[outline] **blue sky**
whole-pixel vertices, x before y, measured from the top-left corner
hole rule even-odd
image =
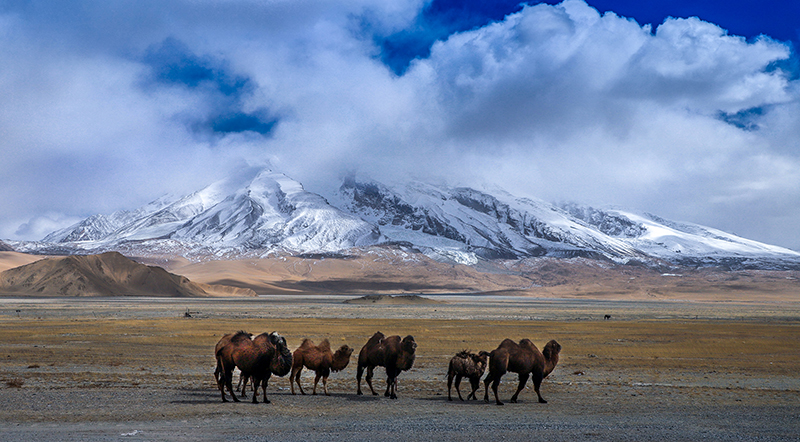
[[[692,1],[568,1],[523,4],[513,1],[334,0],[220,1],[203,0],[79,1],[56,2],[33,0],[0,3],[0,67],[0,239],[35,239],[92,214],[138,207],[165,194],[190,192],[246,166],[269,164],[323,194],[334,188],[344,174],[354,171],[386,182],[416,178],[482,188],[501,187],[516,195],[602,206],[615,205],[715,227],[753,239],[800,250],[800,86],[798,60],[800,2]]]

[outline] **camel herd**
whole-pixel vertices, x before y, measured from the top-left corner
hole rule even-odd
[[[328,395],[327,380],[331,372],[340,371],[347,367],[354,350],[345,344],[333,353],[327,338],[317,346],[309,339],[304,339],[302,343],[293,353],[288,349],[285,338],[275,332],[256,336],[243,331],[222,336],[215,348],[216,367],[214,374],[223,402],[227,402],[225,388],[235,402],[240,402],[232,386],[233,370],[238,367],[240,374],[240,385],[237,389],[244,399],[248,379],[252,380],[253,392],[252,402],[257,403],[258,387],[262,389],[263,402],[269,403],[266,394],[267,383],[272,375],[284,376],[290,373],[291,393],[295,394],[294,383],[298,386],[301,394],[305,394],[299,379],[303,368],[315,371],[315,377],[312,394],[316,394],[317,383],[322,379],[324,394]],[[462,378],[469,379],[472,389],[466,400],[475,399],[484,371],[489,370],[484,380],[484,401],[489,402],[489,387],[491,383],[496,405],[503,405],[498,396],[498,388],[502,376],[509,372],[518,373],[519,385],[510,400],[514,403],[527,382],[531,378],[540,403],[546,403],[540,392],[541,383],[553,370],[558,363],[561,346],[554,340],[549,341],[541,352],[529,339],[523,339],[518,343],[506,338],[491,352],[481,351],[477,354],[464,350],[453,356],[449,363],[447,376],[448,400],[452,400],[451,389],[454,380],[459,399],[463,400],[459,389]],[[397,399],[397,378],[401,372],[411,369],[414,363],[417,344],[412,336],[401,337],[396,335],[386,337],[383,333],[377,332],[364,344],[359,353],[356,373],[357,395],[362,395],[361,379],[366,368],[366,381],[372,394],[376,395],[372,382],[375,367],[384,367],[387,377],[385,396]]]

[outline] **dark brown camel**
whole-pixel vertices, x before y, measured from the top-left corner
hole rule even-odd
[[[549,341],[542,352],[528,339],[523,339],[518,344],[509,339],[504,339],[498,347],[490,353],[489,372],[484,381],[485,387],[484,401],[489,402],[488,391],[491,382],[497,406],[503,404],[498,397],[498,387],[502,376],[508,372],[519,373],[519,385],[511,399],[511,403],[516,403],[519,394],[524,387],[529,377],[532,377],[534,388],[540,403],[546,403],[540,393],[540,387],[543,379],[549,375],[558,363],[561,346],[554,340]]]
[[[252,402],[257,403],[257,391],[261,385],[264,402],[269,403],[266,394],[266,388],[272,373],[282,377],[289,373],[292,363],[292,352],[287,348],[285,338],[274,332],[269,334],[263,333],[251,339],[249,333],[240,331],[230,338],[230,342],[222,346],[216,354],[217,362],[221,369],[218,384],[223,402],[227,402],[225,391],[226,385],[232,398],[235,402],[239,401],[234,392],[231,384],[233,369],[239,367],[242,377],[251,377],[253,381],[254,392]]]
[[[477,354],[471,353],[466,350],[463,350],[455,355],[450,361],[448,369],[448,377],[447,381],[448,387],[448,400],[451,401],[451,388],[454,376],[455,378],[455,388],[458,394],[459,399],[463,401],[460,391],[460,384],[462,377],[467,377],[470,381],[472,390],[467,399],[476,399],[476,392],[479,387],[481,377],[484,373],[488,362],[489,353],[485,351],[481,351]]]
[[[342,370],[348,365],[353,349],[346,345],[342,345],[334,354],[331,350],[329,341],[325,339],[318,345],[314,345],[310,339],[304,339],[300,347],[296,349],[293,355],[292,371],[290,376],[291,392],[295,395],[294,383],[296,382],[299,388],[301,394],[305,394],[300,383],[300,378],[303,366],[316,372],[312,393],[315,396],[318,383],[321,377],[325,396],[329,396],[327,388],[327,380],[331,371],[336,372]]]
[[[236,334],[231,333],[229,334],[225,334],[218,342],[215,347],[215,355],[219,352],[221,348],[230,343],[231,338]],[[241,392],[241,397],[246,399],[246,389],[242,387],[246,385],[248,379],[240,375],[236,390],[237,391]],[[219,383],[222,369],[218,359],[217,362],[214,373],[216,383]],[[245,332],[241,331],[241,333],[245,333],[252,338],[252,334]]]
[[[413,337],[409,335],[402,339],[398,335],[386,337],[380,332],[376,332],[360,350],[357,369],[357,394],[361,396],[361,379],[364,369],[367,369],[366,381],[373,395],[377,395],[371,383],[375,366],[384,366],[387,374],[387,388],[384,395],[393,399],[397,399],[396,391],[398,375],[403,371],[409,370],[413,365],[415,358],[415,350],[417,346]]]

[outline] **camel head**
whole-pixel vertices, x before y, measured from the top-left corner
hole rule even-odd
[[[416,349],[417,345],[413,337],[414,336],[409,335],[404,338],[403,339],[401,344],[404,351],[405,351],[410,354],[414,354]]]
[[[551,340],[546,344],[544,349],[542,352],[546,362],[545,375],[546,376],[553,371],[559,360],[559,354],[562,347],[555,340]]]
[[[562,348],[560,344],[558,344],[555,340],[551,340],[546,344],[544,349],[542,352],[546,360],[551,360],[555,358],[557,360],[559,354]]]
[[[402,339],[401,346],[401,353],[398,357],[397,367],[403,370],[407,370],[411,368],[415,360],[415,352],[417,345],[414,340],[413,336],[409,335]]]
[[[477,355],[472,355],[472,358],[475,364],[480,366],[481,365],[485,367],[487,365],[489,356],[489,352],[484,351],[480,351]]]
[[[276,332],[272,332],[269,336],[269,340],[271,344],[272,344],[277,348],[281,349],[283,348],[287,348],[286,339]]]
[[[344,344],[335,352],[335,356],[338,355],[343,355],[349,358],[352,354],[354,350],[354,349],[345,344]]]
[[[277,351],[272,360],[272,364],[271,369],[273,373],[279,376],[285,376],[291,370],[292,360],[292,354],[287,345],[285,338],[280,335],[276,332],[272,332],[269,336],[270,343],[274,346]]]
[[[331,366],[331,370],[335,372],[342,370],[349,364],[349,361],[354,349],[347,345],[343,345],[333,354],[333,361]]]

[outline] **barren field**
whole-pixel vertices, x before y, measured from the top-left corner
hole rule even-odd
[[[431,305],[390,305],[344,304],[346,296],[240,298],[236,299],[0,299],[0,432],[3,440],[464,440],[529,440],[540,436],[553,440],[797,440],[800,429],[800,306],[793,304],[757,304],[551,300],[513,297],[451,296],[433,297],[446,303]],[[332,374],[328,384],[331,397],[290,395],[288,378],[273,378],[267,391],[272,404],[222,403],[213,378],[213,348],[220,335],[242,329],[255,333],[279,331],[294,350],[305,336],[318,342],[327,337],[334,348],[344,342],[357,349],[346,371]],[[531,338],[540,348],[551,338],[563,345],[559,366],[543,383],[542,394],[550,403],[539,405],[529,384],[517,404],[447,401],[446,372],[449,358],[461,349],[490,350],[504,338]],[[364,343],[377,329],[387,334],[414,335],[418,345],[415,367],[399,376],[399,399],[355,395],[356,354]],[[501,399],[508,400],[516,385],[516,376],[508,373],[500,386]],[[376,389],[385,388],[382,369],[376,370]],[[305,371],[303,380],[309,391],[314,375]],[[465,380],[461,390],[465,397],[469,387]]]

